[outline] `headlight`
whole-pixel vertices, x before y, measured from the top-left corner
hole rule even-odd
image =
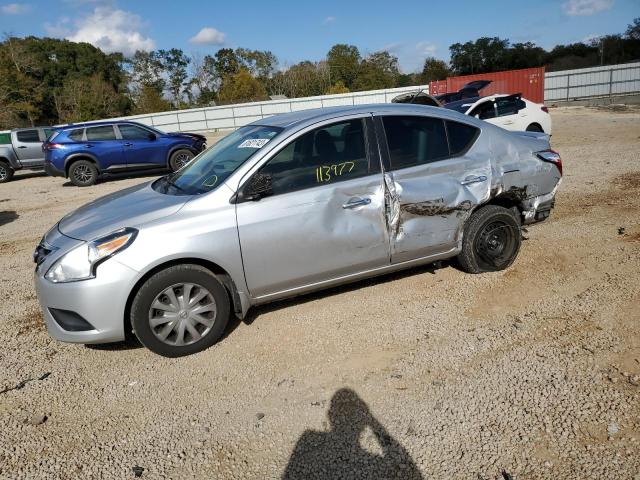
[[[98,264],[120,251],[128,247],[134,240],[138,231],[132,228],[125,228],[90,242],[81,245],[68,252],[55,262],[45,274],[45,278],[55,283],[60,283],[69,282],[87,279],[95,277],[95,271]]]

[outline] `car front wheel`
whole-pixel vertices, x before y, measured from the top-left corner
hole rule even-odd
[[[171,170],[174,171],[178,170],[191,161],[194,157],[193,152],[187,149],[181,149],[172,153],[169,163]]]
[[[469,273],[479,273],[497,271],[506,269],[516,260],[521,244],[521,231],[520,224],[513,210],[495,205],[487,205],[472,213],[465,226],[461,253],[457,256],[458,263],[463,270]]]
[[[178,357],[199,352],[213,345],[222,335],[229,319],[230,305],[228,294],[221,282],[208,270],[198,265],[185,264],[170,267],[151,276],[138,291],[132,303],[130,320],[135,334],[142,344],[153,352],[166,357]]]
[[[0,183],[4,183],[8,182],[12,179],[14,172],[14,171],[9,165],[9,164],[3,161],[0,161]]]

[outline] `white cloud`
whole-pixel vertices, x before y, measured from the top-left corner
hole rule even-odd
[[[140,17],[130,12],[107,6],[98,6],[87,16],[76,21],[71,28],[68,19],[62,19],[57,25],[45,24],[45,29],[50,35],[61,36],[75,42],[87,42],[107,53],[121,52],[127,57],[139,50],[149,51],[155,49],[155,42],[149,37],[140,32],[144,25]]]
[[[569,0],[563,4],[563,6],[565,13],[570,16],[589,16],[611,8],[614,0]]]
[[[189,41],[194,44],[203,45],[220,45],[224,44],[225,40],[225,33],[221,32],[214,28],[208,27],[204,27],[193,37]]]
[[[392,53],[396,53],[401,50],[404,46],[404,44],[400,42],[393,42],[383,46],[381,50],[386,51]]]
[[[31,11],[31,6],[27,4],[17,3],[11,3],[0,6],[0,10],[3,14],[10,15],[18,15],[27,13]]]
[[[324,25],[330,24],[336,21],[336,17],[332,16],[329,16],[325,18],[323,22]]]
[[[436,53],[437,49],[436,45],[430,42],[420,42],[416,44],[416,49],[419,54],[419,55],[426,56],[434,56]]]

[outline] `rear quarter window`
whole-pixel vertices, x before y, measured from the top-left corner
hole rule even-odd
[[[71,140],[78,142],[83,141],[84,129],[77,129],[72,131],[71,131],[68,136]]]
[[[479,129],[469,125],[452,121],[446,121],[450,150],[450,154],[453,156],[462,154],[472,146],[479,133]]]

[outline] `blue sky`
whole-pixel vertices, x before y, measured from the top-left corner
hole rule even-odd
[[[51,36],[89,42],[107,51],[116,50],[129,53],[135,50],[178,47],[189,53],[212,53],[222,47],[270,50],[279,58],[283,66],[305,59],[320,60],[334,43],[355,44],[363,54],[386,49],[397,55],[404,71],[418,70],[427,54],[448,60],[448,45],[473,40],[481,36],[498,36],[515,42],[532,41],[545,48],[606,34],[623,32],[634,17],[640,16],[640,0],[542,0],[530,1],[486,0],[482,2],[368,1],[364,2],[325,0],[320,2],[290,1],[252,1],[248,0],[217,2],[202,0],[161,1],[83,0],[0,0],[0,32],[18,35]]]

